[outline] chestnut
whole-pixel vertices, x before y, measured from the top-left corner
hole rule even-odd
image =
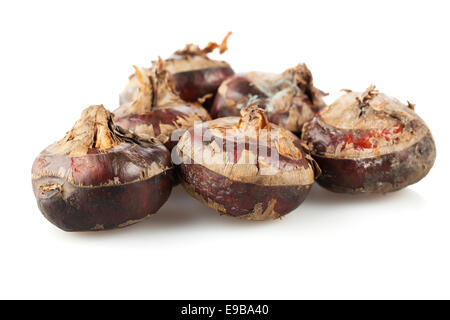
[[[398,190],[421,180],[429,171],[435,162],[436,150],[434,141],[430,131],[424,122],[415,112],[412,104],[405,105],[395,99],[377,91],[374,86],[370,86],[365,92],[359,93],[346,90],[347,93],[339,98],[332,104],[318,113],[310,122],[305,124],[301,140],[309,147],[311,154],[317,162],[322,170],[322,174],[316,181],[322,186],[332,191],[347,193],[383,193]]]
[[[115,120],[118,125],[135,133],[140,136],[144,136],[155,137],[163,143],[170,149],[174,146],[183,132],[175,133],[173,139],[171,139],[173,133],[177,131],[181,131],[194,125],[195,122],[200,122],[211,119],[208,113],[199,103],[190,103],[184,101],[175,93],[172,76],[167,70],[163,61],[159,59],[158,63],[153,69],[141,69],[135,66],[137,83],[135,85],[136,90],[128,97],[130,101],[122,105],[114,111]]]
[[[198,124],[189,130],[182,136],[175,149],[178,159],[174,159],[179,165],[179,175],[182,184],[189,194],[220,213],[249,220],[264,220],[280,218],[298,207],[305,199],[314,181],[314,171],[311,158],[302,150],[300,139],[290,132],[269,122],[263,109],[258,107],[259,102],[256,101],[241,110],[241,117],[226,117]]]
[[[81,117],[63,139],[54,143],[41,152],[34,162],[32,169],[32,183],[35,196],[40,210],[47,219],[58,227],[66,231],[77,231],[100,230],[122,227],[135,223],[156,212],[163,205],[170,195],[172,184],[173,167],[169,151],[156,139],[144,140],[117,126],[113,121],[111,113],[101,105],[95,105],[83,110]]]
[[[225,79],[234,74],[234,72],[230,65],[224,61],[212,60],[207,55],[218,48],[221,54],[228,50],[227,41],[232,32],[229,32],[220,45],[214,42],[210,42],[205,48],[201,49],[198,45],[190,44],[186,45],[183,49],[175,51],[169,58],[164,61],[168,72],[172,75],[176,93],[179,95],[182,100],[189,102],[199,102],[208,110],[211,108],[215,95],[219,86]],[[135,74],[130,77],[130,82],[128,87],[121,95],[120,100],[120,104],[124,104],[130,101],[130,97],[135,89],[137,81]]]
[[[213,60],[208,57],[208,54],[218,48],[221,54],[228,50],[227,41],[232,32],[229,32],[220,45],[214,42],[210,42],[205,48],[201,49],[198,45],[190,44],[186,45],[185,48],[174,52],[172,56],[166,59],[167,67],[169,71],[173,76],[176,89],[181,98],[186,101],[193,102],[200,101],[205,108],[209,110],[211,107],[218,88],[225,79],[234,74],[233,70],[227,62],[223,61]]]
[[[276,74],[261,72],[253,72],[238,74],[230,77],[221,84],[216,95],[211,112],[211,117],[216,118],[239,115],[240,109],[247,104],[252,99],[257,98],[264,101],[264,104],[260,106],[266,109],[267,115],[269,121],[298,134],[301,130],[304,123],[312,118],[316,112],[325,106],[322,96],[326,94],[314,87],[312,74],[305,64],[300,64],[295,67],[287,70],[281,74]]]

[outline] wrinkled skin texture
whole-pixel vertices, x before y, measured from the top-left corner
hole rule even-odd
[[[213,120],[196,126],[184,134],[176,148],[180,160],[179,173],[183,186],[191,195],[220,213],[249,220],[267,220],[279,218],[297,208],[306,197],[314,180],[314,171],[309,159],[300,146],[300,140],[293,134],[268,122],[262,109],[255,110],[252,106],[243,111],[242,118],[232,117]]]
[[[229,78],[222,83],[215,98],[211,112],[212,118],[217,118],[231,116],[238,116],[242,107],[249,103],[253,99],[257,98],[264,102],[260,106],[266,110],[269,121],[298,134],[301,130],[304,123],[312,118],[316,112],[325,106],[322,96],[325,94],[313,86],[312,75],[308,68],[303,63],[295,67],[287,70],[280,75],[260,72],[254,72],[237,74]]]
[[[109,113],[101,106],[92,106],[84,111],[82,118],[64,138],[45,149],[34,161],[32,169],[32,184],[39,208],[47,219],[61,229],[67,231],[79,231],[102,230],[126,226],[139,221],[156,212],[168,198],[172,189],[173,169],[169,152],[159,141],[144,141],[115,126]],[[78,136],[80,132],[86,133],[83,137]],[[95,131],[93,135],[89,134],[91,130]]]
[[[332,191],[346,193],[384,193],[399,190],[422,179],[429,171],[433,165],[436,155],[436,149],[431,133],[425,124],[412,109],[412,105],[407,106],[402,104],[397,100],[379,93],[372,86],[364,94],[350,92],[319,113],[305,126],[302,138],[311,150],[311,154],[317,162],[322,170],[322,174],[316,181],[322,186]]]

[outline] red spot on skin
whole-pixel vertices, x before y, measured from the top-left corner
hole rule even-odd
[[[343,139],[344,143],[341,148],[340,151],[343,151],[346,147],[349,144],[353,143],[353,136],[349,135],[343,135],[342,141]],[[334,139],[334,135],[330,135],[330,138]]]
[[[368,138],[361,138],[357,140],[354,143],[355,148],[364,149],[372,148],[373,145],[372,144]]]
[[[398,124],[396,128],[394,126],[394,131],[392,131],[396,134],[402,132],[403,128],[403,125],[402,124]]]
[[[337,138],[337,143],[344,143],[341,148],[341,152],[349,144],[353,144],[355,149],[362,149],[377,148],[377,145],[372,143],[369,139],[376,138],[383,138],[388,142],[394,136],[402,132],[403,128],[403,124],[399,124],[395,126],[388,129],[378,129],[368,130],[362,133],[360,131],[359,135],[357,132],[345,134],[343,134]],[[333,139],[334,135],[330,134],[329,136]]]
[[[386,141],[390,141],[391,137],[395,135],[401,133],[403,129],[403,125],[401,124],[397,124],[397,125],[393,127],[388,129],[384,129],[379,132],[378,131],[377,137],[381,137],[385,139]]]
[[[346,142],[348,144],[353,143],[353,137],[352,136],[348,136]]]

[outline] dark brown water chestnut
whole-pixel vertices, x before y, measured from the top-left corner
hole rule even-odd
[[[281,217],[298,207],[305,199],[314,181],[314,172],[311,158],[303,152],[299,138],[289,131],[268,122],[265,111],[258,107],[258,102],[241,110],[241,117],[226,117],[198,124],[184,134],[176,147],[178,157],[180,178],[185,189],[194,197],[220,213],[251,220],[267,220]]]
[[[172,187],[173,167],[168,150],[156,139],[144,140],[115,125],[111,114],[100,104],[84,110],[81,117],[63,139],[49,146],[35,160],[32,169],[32,185],[40,210],[49,221],[65,231],[77,231],[100,230],[126,226],[139,221],[156,212],[168,198]]]
[[[227,40],[232,33],[229,32],[220,45],[214,42],[210,42],[205,48],[201,49],[198,45],[190,44],[186,45],[184,49],[179,50],[166,60],[167,68],[174,78],[176,89],[182,99],[191,102],[195,102],[200,100],[204,107],[209,110],[211,107],[218,88],[225,79],[234,74],[233,70],[226,61],[213,60],[208,57],[208,54],[218,48],[221,54],[227,50]]]
[[[175,51],[172,56],[165,60],[165,64],[168,72],[173,76],[173,80],[176,92],[182,99],[188,102],[200,102],[203,106],[209,110],[212,104],[214,97],[219,86],[225,79],[234,74],[233,70],[226,61],[212,60],[207,55],[218,48],[221,54],[227,50],[227,40],[231,33],[229,32],[220,45],[214,42],[210,42],[205,48],[201,49],[198,45],[190,44],[186,45],[183,49]],[[131,76],[129,84],[120,97],[120,104],[124,104],[131,101],[130,97],[139,83],[136,74]]]
[[[414,111],[413,104],[404,105],[397,100],[379,92],[372,86],[362,93],[356,93],[349,90],[332,104],[320,112],[304,127],[302,138],[311,151],[312,155],[322,169],[322,173],[317,182],[324,187],[335,192],[356,193],[368,192],[377,193],[383,193],[401,189],[422,179],[429,171],[433,165],[436,155],[435,144],[430,131],[422,119]]]
[[[276,74],[260,72],[253,72],[237,74],[229,78],[222,83],[215,98],[211,113],[212,117],[216,118],[239,115],[240,109],[248,103],[248,101],[255,98],[262,99],[263,103],[261,106],[266,110],[269,121],[289,130],[295,133],[299,133],[304,123],[312,118],[316,112],[326,105],[322,99],[323,92],[314,87],[312,74],[305,64],[299,64],[298,66],[287,70],[281,74]]]
[[[174,85],[172,76],[165,67],[165,63],[160,59],[153,69],[142,69],[135,67],[137,83],[134,90],[128,97],[129,102],[122,105],[114,111],[115,120],[118,125],[135,133],[140,136],[149,137],[155,137],[163,143],[170,149],[174,146],[185,129],[192,127],[195,122],[201,122],[210,119],[208,112],[198,103],[191,103],[183,101],[174,91]]]

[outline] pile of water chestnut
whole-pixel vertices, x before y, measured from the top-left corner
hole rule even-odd
[[[101,105],[92,105],[83,111],[80,118],[62,139],[52,144],[41,152],[32,165],[32,184],[39,208],[48,220],[65,231],[105,230],[131,225],[155,214],[169,198],[172,188],[179,183],[193,197],[222,214],[249,220],[268,220],[280,218],[297,208],[306,198],[314,181],[330,191],[355,194],[392,192],[417,182],[427,175],[435,160],[436,150],[431,132],[422,119],[416,114],[412,102],[403,103],[370,86],[363,92],[344,91],[342,96],[327,107],[323,99],[324,92],[314,87],[312,74],[305,64],[300,64],[279,74],[260,72],[235,73],[228,63],[211,59],[208,54],[217,49],[222,53],[226,51],[229,33],[220,44],[211,42],[204,49],[190,43],[167,59],[158,58],[147,68],[136,67],[120,97],[119,107],[111,112]]]

